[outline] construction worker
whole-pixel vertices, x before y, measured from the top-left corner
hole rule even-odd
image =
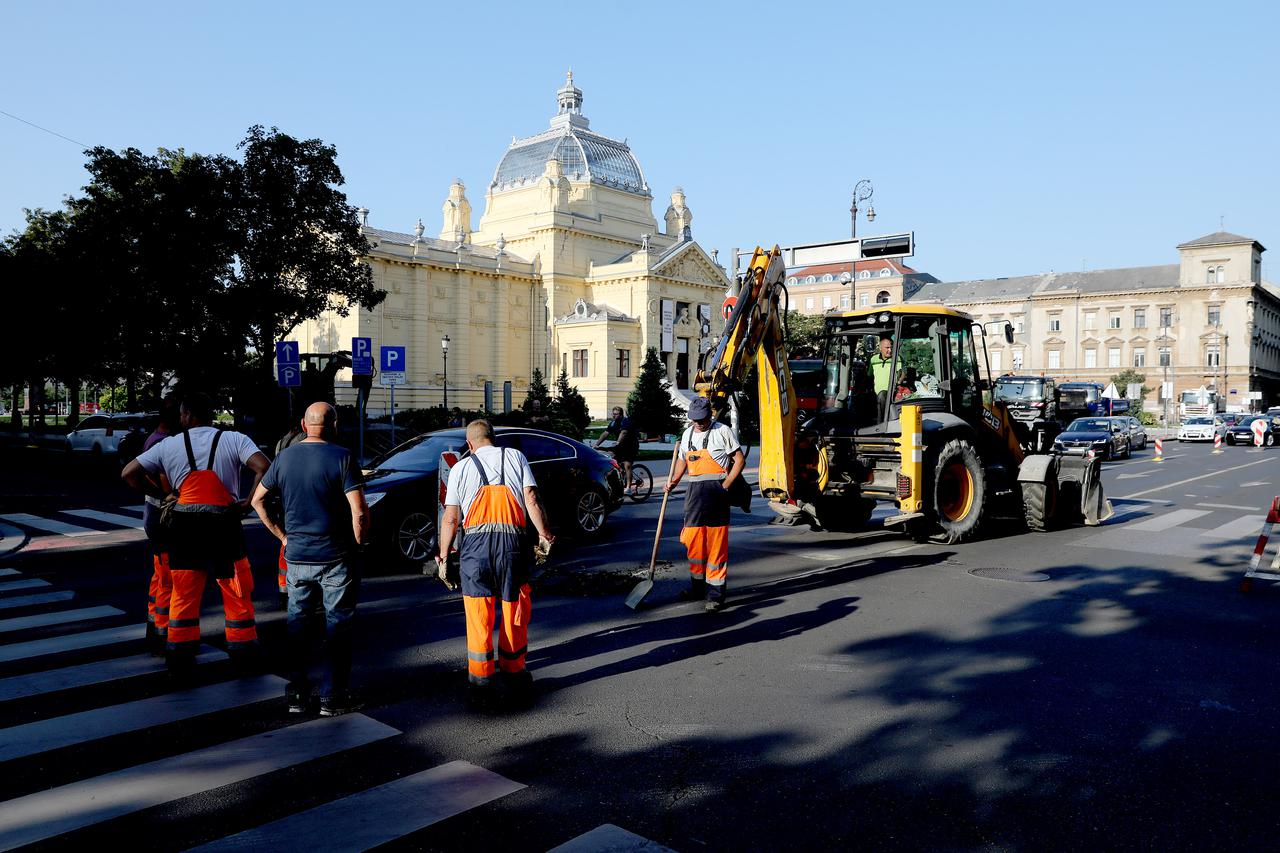
[[[729,488],[742,473],[746,460],[737,438],[730,427],[713,421],[710,402],[706,397],[697,397],[690,404],[688,414],[691,425],[680,438],[679,451],[674,470],[665,488],[670,493],[687,473],[689,482],[681,540],[686,547],[690,565],[691,585],[684,595],[687,600],[705,599],[705,611],[714,612],[722,608],[725,600],[728,562]]]
[[[882,413],[889,396],[889,391],[892,380],[892,357],[893,345],[892,336],[884,332],[880,337],[878,351],[869,359],[873,382],[873,389],[876,395],[879,409]]]
[[[526,692],[532,681],[525,665],[531,609],[529,577],[532,557],[527,538],[527,521],[531,521],[545,548],[554,541],[538,498],[537,485],[526,457],[516,449],[495,447],[493,429],[487,420],[477,419],[467,426],[466,442],[472,454],[450,470],[436,563],[443,573],[459,524],[463,531],[460,553],[460,572],[467,627],[467,651],[470,699],[482,707],[493,700],[495,675],[499,669],[512,692]],[[493,644],[496,599],[501,599],[502,615],[499,630],[498,663],[495,667]]]
[[[152,575],[149,590],[146,640],[149,652],[156,656],[164,656],[166,647],[172,584],[168,560],[168,552],[159,523],[160,500],[152,495],[146,495],[144,500],[143,523],[152,551]],[[170,393],[162,399],[159,410],[159,420],[155,429],[143,442],[141,452],[148,450],[156,444],[180,430],[179,400],[176,394]]]
[[[185,396],[180,409],[181,434],[166,438],[132,461],[121,474],[125,481],[142,492],[163,498],[161,477],[178,491],[172,526],[166,532],[172,588],[167,644],[167,665],[176,677],[190,674],[200,642],[200,605],[209,573],[217,579],[223,597],[227,652],[239,667],[252,666],[257,655],[257,632],[252,598],[253,580],[240,521],[249,502],[236,500],[241,468],[245,464],[255,473],[254,490],[267,471],[270,463],[247,435],[213,427],[213,403],[203,393]]]

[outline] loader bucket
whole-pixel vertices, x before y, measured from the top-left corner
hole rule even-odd
[[[1058,479],[1060,489],[1067,484],[1071,484],[1067,490],[1069,494],[1072,488],[1079,489],[1080,501],[1080,511],[1084,524],[1088,526],[1096,526],[1108,520],[1115,512],[1111,504],[1104,496],[1100,476],[1102,462],[1098,459],[1090,459],[1064,455],[1059,458]]]

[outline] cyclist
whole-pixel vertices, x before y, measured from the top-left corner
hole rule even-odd
[[[632,496],[635,491],[635,483],[632,477],[632,465],[638,455],[639,447],[638,436],[623,408],[617,405],[612,411],[612,417],[594,445],[597,449],[611,435],[616,436],[616,444],[613,450],[615,459],[623,468],[627,494]]]

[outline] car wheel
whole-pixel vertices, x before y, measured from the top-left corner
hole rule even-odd
[[[397,526],[394,543],[396,556],[405,561],[420,564],[431,558],[432,550],[435,546],[435,517],[422,512],[410,512],[403,517]]]
[[[598,485],[591,485],[580,494],[574,505],[573,522],[574,531],[580,536],[589,538],[598,536],[603,529],[608,515],[607,500],[603,491]]]

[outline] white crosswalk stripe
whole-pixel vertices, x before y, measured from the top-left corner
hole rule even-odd
[[[1188,521],[1210,514],[1210,510],[1199,510],[1182,509],[1130,524],[1126,528],[1131,531],[1162,531],[1179,526]]]
[[[604,824],[590,831],[552,849],[547,853],[601,853],[601,851],[616,851],[620,853],[624,851],[633,851],[647,853],[675,853],[671,849],[612,824]]]
[[[74,591],[66,590],[56,591],[36,594],[17,596],[0,596],[0,610],[12,609],[62,601],[69,601],[75,597]]]
[[[62,514],[75,516],[141,530],[145,528],[140,518],[91,509],[76,509],[74,510],[63,510]]]
[[[147,654],[142,654],[95,662],[0,679],[0,703],[70,689],[96,685],[143,675],[164,672],[165,666],[164,659]],[[197,665],[225,659],[227,654],[219,650],[205,649],[197,655],[195,661]],[[139,636],[136,629],[130,628],[130,638],[136,640]]]
[[[17,580],[0,582],[0,594],[6,594],[14,591],[46,587],[52,585],[48,582],[40,579],[32,578]]]
[[[9,568],[0,569],[0,576],[8,577],[22,574],[15,569]]]
[[[11,514],[0,515],[0,519],[32,529],[74,537],[102,535],[104,531],[87,528],[27,513],[13,513]]]
[[[6,662],[46,656],[85,649],[100,648],[143,639],[146,628],[145,624],[137,624],[64,635],[23,642],[0,645],[0,662]]]
[[[98,606],[73,610],[59,611],[24,617],[0,619],[0,633],[12,632],[112,616],[123,615],[123,611],[111,606]]]

